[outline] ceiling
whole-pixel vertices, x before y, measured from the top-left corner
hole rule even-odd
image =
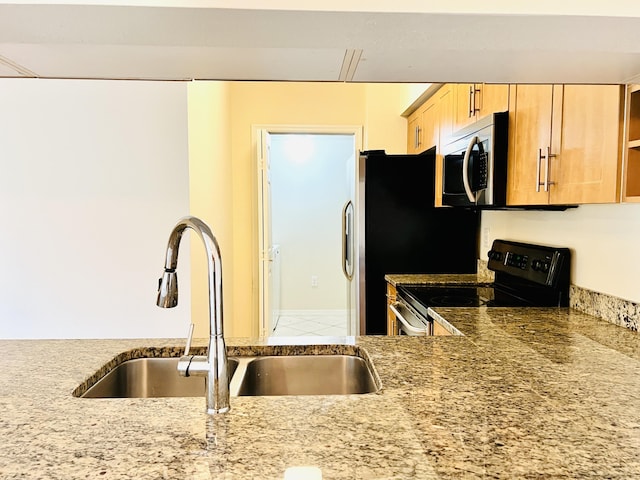
[[[555,14],[550,13],[527,15],[510,13],[382,12],[285,10],[246,8],[242,9],[203,7],[148,6],[138,5],[29,4],[0,2],[0,77],[83,78],[180,80],[204,79],[241,80],[392,82],[489,82],[640,83],[640,15],[622,16]]]

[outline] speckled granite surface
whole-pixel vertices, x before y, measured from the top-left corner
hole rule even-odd
[[[384,276],[386,281],[396,286],[400,284],[426,285],[431,284],[435,285],[446,284],[473,284],[485,282],[487,280],[484,280],[476,274],[389,274]]]
[[[570,307],[581,312],[601,318],[607,321],[634,331],[638,331],[640,326],[640,304],[627,300],[579,287],[571,284],[569,293],[570,299]],[[480,284],[493,282],[495,277],[494,272],[488,269],[486,261],[478,260],[478,275],[460,274],[443,275],[431,274],[408,274],[404,275],[396,274],[384,276],[386,280],[396,286],[403,284],[427,285],[448,284]]]
[[[640,338],[637,333],[568,309],[438,309],[438,313],[466,334],[459,337],[358,337],[354,343],[367,351],[384,384],[380,394],[315,397],[233,397],[231,413],[211,419],[204,414],[204,398],[110,399],[74,398],[72,391],[117,354],[139,348],[158,353],[182,345],[184,340],[120,340],[0,341],[2,356],[0,374],[0,478],[99,479],[283,479],[285,469],[292,466],[319,466],[325,479],[574,478],[640,478]],[[229,345],[262,345],[258,340],[229,340]]]
[[[495,279],[495,272],[488,268],[488,261],[480,259],[478,259],[477,264],[477,274],[479,281],[486,282],[493,282]]]
[[[385,276],[385,280],[395,286],[402,284],[412,284],[416,285],[431,284],[464,284],[489,283],[494,281],[495,275],[493,271],[489,270],[487,261],[478,259],[477,264],[477,274],[389,274]]]
[[[572,285],[570,292],[570,306],[583,312],[600,317],[617,325],[623,326],[632,330],[637,331],[640,323],[640,304],[627,300],[593,291]]]

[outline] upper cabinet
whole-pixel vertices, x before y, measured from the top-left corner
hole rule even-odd
[[[627,159],[626,168],[624,179],[624,201],[631,202],[640,202],[640,85],[632,85],[629,89],[627,102],[628,100],[628,132],[626,150]]]
[[[436,145],[437,138],[437,122],[436,99],[433,96],[408,117],[408,134],[407,153],[412,154],[420,153]]]
[[[435,206],[442,206],[442,165],[443,160],[441,148],[456,130],[463,127],[457,124],[458,115],[457,110],[459,103],[458,97],[463,89],[457,84],[444,84],[439,89],[408,117],[407,153],[412,154],[421,153],[435,146],[436,147]],[[473,116],[465,120],[465,125],[474,121],[482,116],[495,112],[508,110],[509,93],[509,85],[474,84],[473,88],[478,90],[474,92],[474,104],[478,107]]]
[[[437,133],[435,173],[435,206],[439,207],[442,206],[442,196],[443,162],[442,147],[444,143],[452,134],[454,130],[454,85],[450,84],[445,84],[435,93],[436,100],[437,126],[438,130]]]
[[[453,121],[454,131],[462,128],[492,113],[497,112],[507,111],[509,106],[509,85],[501,84],[454,84],[455,108]]]
[[[526,205],[604,203],[619,201],[619,182],[621,170],[621,151],[620,146],[623,122],[623,87],[612,85],[519,85],[511,86],[507,205]]]

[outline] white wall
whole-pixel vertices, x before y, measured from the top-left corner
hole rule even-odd
[[[349,176],[348,168],[355,171],[354,140],[353,135],[282,135],[276,134],[271,137],[272,236],[274,244],[279,244],[281,251],[281,310],[346,310],[346,280],[342,272],[341,214],[344,203],[349,199],[350,186],[349,181],[353,182],[353,175]],[[311,285],[311,276],[318,276],[317,288]]]
[[[190,268],[187,248],[182,253],[179,265],[179,276],[183,293],[181,305],[177,309],[163,310],[155,306],[157,278],[161,275],[167,238],[177,219],[189,212],[187,136],[187,99],[185,83],[0,79],[0,248],[3,269],[0,278],[0,338],[164,337],[185,335],[190,315],[189,300]]]
[[[578,286],[640,303],[640,284],[638,275],[640,271],[640,204],[619,204],[617,205],[584,205],[577,208],[561,212],[521,211],[487,211],[482,213],[482,234],[481,257],[486,260],[488,247],[494,238],[499,238],[570,247],[573,255],[572,263],[571,282]],[[489,240],[488,244],[483,240]]]

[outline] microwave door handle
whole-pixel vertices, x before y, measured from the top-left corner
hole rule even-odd
[[[463,179],[463,183],[465,191],[470,202],[476,203],[476,198],[470,187],[469,174],[469,162],[470,156],[474,146],[480,142],[477,136],[474,136],[469,143],[463,159],[463,165],[462,169]]]

